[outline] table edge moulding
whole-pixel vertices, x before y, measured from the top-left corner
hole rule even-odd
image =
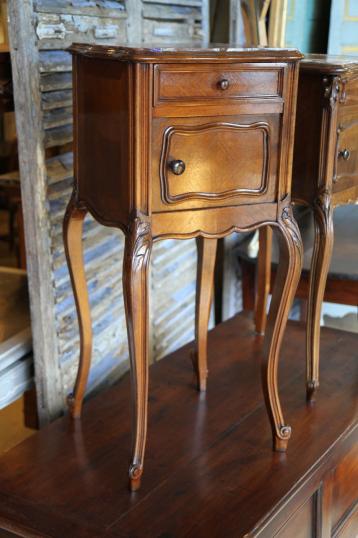
[[[133,450],[129,473],[131,491],[140,488],[147,429],[148,381],[148,270],[153,241],[166,238],[197,238],[198,250],[194,366],[199,391],[206,390],[207,368],[207,333],[212,291],[217,239],[232,233],[272,226],[278,236],[281,260],[269,316],[262,359],[262,382],[266,405],[272,428],[274,450],[285,451],[292,430],[284,421],[279,398],[277,372],[280,348],[288,314],[300,275],[302,260],[302,240],[291,209],[290,192],[298,69],[298,62],[302,56],[298,51],[277,49],[244,49],[219,46],[212,48],[180,48],[100,46],[74,44],[71,48],[74,67],[74,127],[75,183],[64,221],[64,243],[78,313],[80,333],[80,361],[74,392],[69,401],[72,416],[79,419],[91,361],[92,340],[91,319],[82,253],[82,227],[87,211],[102,224],[119,228],[125,235],[123,270],[123,285],[131,365],[133,400]],[[172,138],[196,165],[186,169],[180,155],[173,155],[165,151]],[[224,187],[218,184],[216,163],[211,154],[220,155]],[[220,145],[217,132],[229,142],[230,152]],[[174,193],[186,182],[190,185],[180,195]],[[196,144],[187,142],[189,136],[195,136]],[[241,167],[236,165],[236,156],[241,156]],[[261,184],[255,188],[252,182],[261,180]]]

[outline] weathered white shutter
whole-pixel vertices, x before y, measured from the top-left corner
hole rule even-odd
[[[71,58],[66,49],[73,41],[98,43],[155,41],[165,43],[196,41],[208,37],[208,0],[178,0],[174,2],[141,0],[13,0],[10,9],[10,23],[12,27],[12,60],[14,64],[14,79],[18,118],[21,170],[26,172],[22,177],[28,246],[28,254],[32,257],[29,266],[29,278],[33,320],[34,358],[40,417],[43,422],[64,410],[66,394],[72,389],[77,368],[79,339],[77,321],[65,258],[62,237],[62,220],[73,182],[73,155],[69,150],[72,139],[72,93]],[[94,349],[89,391],[102,382],[116,378],[127,365],[128,354],[121,281],[123,248],[123,237],[119,231],[102,227],[89,216],[85,222],[84,247],[94,331]],[[164,241],[154,247],[152,267],[152,357],[158,358],[192,338],[194,326],[194,297],[196,254],[194,241]],[[44,161],[45,150],[60,146],[64,153]],[[31,116],[41,131],[31,135],[26,129]],[[46,291],[46,299],[37,295],[41,280]],[[20,69],[31,69],[32,76],[20,77]],[[38,185],[35,205],[32,199],[34,185]],[[27,102],[31,95],[39,107]],[[27,145],[29,135],[34,145]]]

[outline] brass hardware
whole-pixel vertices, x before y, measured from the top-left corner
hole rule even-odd
[[[219,81],[218,85],[221,90],[227,90],[229,86],[229,80],[225,79],[223,79]]]
[[[339,152],[338,157],[340,157],[347,161],[348,159],[349,161],[350,155],[350,151],[348,149],[344,149]]]
[[[180,175],[184,173],[186,167],[184,162],[181,160],[174,160],[169,163],[169,166],[172,172],[176,175]]]

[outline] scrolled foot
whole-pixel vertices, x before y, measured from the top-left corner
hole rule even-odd
[[[143,470],[142,468],[137,465],[132,465],[129,470],[129,487],[132,492],[135,492],[139,490],[141,485],[141,478]]]
[[[204,372],[206,373],[200,373],[198,366],[198,355],[196,350],[192,350],[191,353],[191,359],[195,376],[196,376],[196,380],[197,390],[200,392],[206,392],[207,386],[208,369]]]
[[[70,393],[67,397],[67,403],[70,411],[72,411],[72,409],[74,406],[75,398],[73,393]]]
[[[286,452],[288,444],[288,442],[291,436],[291,427],[286,425],[281,427],[279,431],[279,435],[276,434],[274,438],[274,451],[281,452]]]
[[[67,402],[69,410],[70,415],[73,419],[77,419],[80,418],[81,414],[81,408],[80,408],[76,405],[76,401],[75,397],[73,393],[72,393],[67,396]]]
[[[207,381],[206,376],[205,378],[200,380],[198,384],[198,391],[201,392],[206,392],[207,388]]]
[[[317,380],[312,380],[307,382],[307,387],[306,396],[307,402],[312,402],[316,399],[315,398],[319,385],[319,381]]]

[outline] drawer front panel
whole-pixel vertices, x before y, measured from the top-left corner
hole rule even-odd
[[[282,95],[283,68],[256,66],[245,65],[241,67],[230,66],[186,66],[181,68],[165,65],[155,67],[155,104],[176,101],[184,101],[216,99],[234,99],[248,97],[277,97]]]
[[[358,107],[355,114],[351,114],[340,119],[337,134],[337,138],[334,175],[333,180],[333,191],[336,192],[342,191],[358,185]]]
[[[278,118],[274,116],[269,119],[241,117],[214,121],[203,118],[200,122],[176,120],[168,124],[168,120],[160,122],[156,125],[155,148],[153,163],[153,211],[208,207],[268,201],[274,201],[277,159]]]

